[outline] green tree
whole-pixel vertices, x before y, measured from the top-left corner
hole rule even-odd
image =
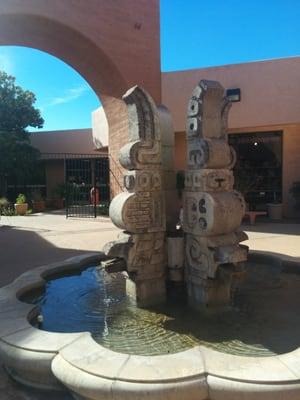
[[[31,92],[23,89],[15,83],[15,78],[0,70],[0,194],[5,196],[5,188],[8,177],[18,183],[24,184],[34,171],[39,155],[39,151],[30,145],[30,136],[27,127],[42,128],[44,122],[39,110],[34,107],[36,99],[35,95]]]

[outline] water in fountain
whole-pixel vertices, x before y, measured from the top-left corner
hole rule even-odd
[[[194,312],[187,308],[186,304],[171,297],[165,305],[149,309],[142,309],[137,307],[134,299],[125,294],[125,275],[120,273],[108,274],[98,266],[90,266],[80,274],[56,278],[48,282],[43,293],[27,293],[21,300],[34,303],[39,307],[43,320],[39,327],[44,330],[58,332],[74,332],[89,331],[97,342],[115,351],[131,354],[152,355],[172,353],[184,350],[197,345],[203,345],[228,353],[249,356],[269,356],[294,350],[299,345],[300,329],[299,299],[300,285],[300,274],[281,271],[279,267],[270,265],[247,263],[248,275],[239,292],[235,294],[232,306],[226,309],[209,312]],[[39,322],[35,318],[31,323],[37,326]]]

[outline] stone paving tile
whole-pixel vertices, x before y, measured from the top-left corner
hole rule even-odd
[[[7,374],[1,364],[0,369],[0,399],[3,400],[75,400],[70,394],[66,393],[61,393],[53,391],[44,391],[28,388],[12,380]]]

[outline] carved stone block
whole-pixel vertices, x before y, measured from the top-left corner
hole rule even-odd
[[[151,171],[145,170],[134,170],[136,171],[131,171],[124,176],[124,185],[127,190],[131,193],[135,192],[152,191],[158,191],[162,189],[162,183],[161,172],[155,170]]]
[[[224,89],[219,82],[206,80],[203,80],[195,87],[188,105],[187,117],[187,133],[188,137],[215,138],[226,138],[226,131],[228,114],[231,104],[224,96]]]
[[[201,282],[197,283],[189,281],[187,284],[188,294],[188,300],[189,304],[192,308],[201,310],[207,307],[214,307],[223,306],[230,303],[231,295],[231,285],[232,279],[231,274],[228,273],[228,275],[218,279],[212,280],[208,280],[206,279]]]
[[[135,298],[138,306],[144,308],[142,307],[147,307],[151,306],[165,302],[166,298],[166,293],[165,280],[160,278],[156,279],[146,279],[135,281],[128,279],[126,282],[126,291],[128,295]]]
[[[186,277],[189,301],[193,307],[198,308],[208,305],[223,305],[229,302],[233,274],[247,258],[247,247],[238,244],[248,236],[237,232],[245,211],[245,203],[241,194],[233,190],[234,178],[231,170],[236,160],[235,151],[229,145],[227,139],[227,122],[230,103],[224,94],[224,89],[218,82],[202,80],[194,90],[188,106],[187,119],[187,163],[188,169],[186,173],[183,206],[183,228],[186,233],[185,257],[186,261]]]
[[[120,164],[125,168],[129,170],[140,169],[158,169],[161,165],[161,142],[148,142],[143,144],[139,141],[131,142],[127,144],[120,149],[119,160]]]
[[[189,169],[200,169],[204,168],[211,169],[209,168],[215,169],[232,168],[236,160],[235,150],[224,140],[218,139],[198,139],[188,140],[187,145],[187,164]]]
[[[149,274],[157,276],[161,276],[165,275],[166,265],[166,252],[165,239],[161,232],[150,234],[139,234],[131,235],[131,239],[132,245],[128,253],[127,264],[127,268],[128,272],[136,272],[136,280],[142,275],[145,276]]]
[[[187,191],[206,191],[210,192],[223,191],[229,191],[233,190],[234,179],[232,171],[225,169],[202,169],[200,170],[188,170],[185,175],[185,187]]]
[[[129,232],[136,233],[141,233],[161,231],[165,230],[164,196],[161,191],[152,192],[142,191],[141,192],[131,193],[122,193],[116,196],[111,202],[109,212],[112,220],[116,226]]]
[[[127,191],[120,194],[113,199],[110,205],[110,216],[115,225],[129,233],[127,237],[107,246],[106,251],[111,255],[125,257],[130,286],[134,287],[138,305],[149,305],[162,301],[165,297],[165,283],[166,257],[165,234],[166,224],[165,195],[162,189],[162,151],[160,121],[166,134],[170,133],[172,129],[169,122],[169,116],[166,110],[161,110],[160,115],[151,97],[142,89],[138,87],[134,87],[127,92],[123,98],[127,106],[129,127],[128,143],[121,148],[119,156],[120,164],[129,171],[124,177],[124,185]]]
[[[184,210],[183,227],[185,232],[197,235],[210,236],[230,233],[239,227],[245,211],[245,204],[243,198],[239,192],[186,192],[184,194]]]

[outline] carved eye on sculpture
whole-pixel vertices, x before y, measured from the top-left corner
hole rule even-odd
[[[132,175],[125,175],[124,178],[124,185],[127,190],[133,190],[135,186],[135,177]]]
[[[187,131],[188,135],[193,136],[197,133],[198,129],[198,121],[199,117],[191,117],[187,119]]]
[[[197,150],[194,150],[190,151],[189,158],[190,162],[195,165],[202,165],[203,163],[203,153],[201,149]]]
[[[205,230],[207,227],[207,222],[205,218],[201,217],[199,220],[199,225],[202,230]]]
[[[188,110],[188,115],[193,116],[197,115],[198,111],[199,113],[199,108],[197,100],[192,99],[189,101]]]
[[[204,197],[203,199],[200,199],[199,204],[199,212],[202,213],[206,213],[205,201]]]

